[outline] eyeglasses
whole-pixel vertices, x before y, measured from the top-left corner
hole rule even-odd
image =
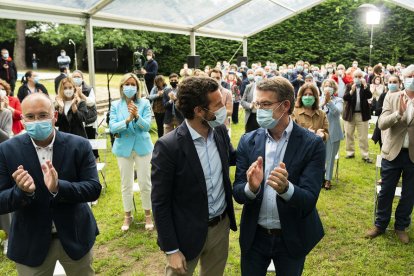
[[[33,114],[28,114],[22,115],[22,119],[23,119],[28,122],[39,120],[40,121],[51,119],[53,117],[48,113],[42,113],[37,115]]]
[[[263,103],[258,102],[254,102],[254,107],[257,109],[269,109],[274,105],[278,103],[282,103],[280,102],[261,102]]]

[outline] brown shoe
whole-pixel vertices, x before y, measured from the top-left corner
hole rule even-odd
[[[395,230],[395,233],[399,239],[403,244],[408,244],[409,242],[409,237],[407,233],[407,232],[400,230]]]
[[[367,231],[367,234],[366,232],[365,238],[373,239],[383,234],[384,234],[385,231],[376,226],[373,226],[375,227]]]

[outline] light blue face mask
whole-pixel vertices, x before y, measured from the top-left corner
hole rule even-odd
[[[26,122],[24,123],[26,131],[31,138],[37,141],[43,141],[47,139],[49,137],[53,130],[52,119],[47,120],[30,122]]]
[[[34,76],[34,81],[36,84],[39,83],[39,78],[37,75],[35,78]]]
[[[82,78],[78,77],[74,77],[73,80],[76,86],[81,86],[83,81]]]
[[[135,94],[136,96],[137,91],[137,87],[135,86],[127,85],[123,85],[123,92],[125,95],[127,97],[131,99]]]
[[[223,107],[214,112],[209,111],[211,110],[205,109],[206,110],[210,112],[215,114],[215,119],[211,121],[206,121],[211,128],[214,128],[224,124],[225,121],[227,116],[227,111],[225,106],[223,106]]]
[[[405,78],[404,82],[404,86],[406,90],[413,91],[414,91],[414,78],[412,77],[410,78]]]
[[[388,86],[388,88],[390,92],[394,92],[398,91],[399,86],[398,85],[398,84],[393,83],[389,83]]]
[[[275,128],[278,124],[281,118],[283,117],[284,113],[277,119],[274,119],[273,117],[273,113],[274,109],[257,109],[256,118],[257,123],[261,126],[260,127],[267,129],[271,129]],[[283,103],[282,101],[275,109],[278,109]]]
[[[2,55],[4,59],[8,59],[9,58],[9,54],[4,54]]]

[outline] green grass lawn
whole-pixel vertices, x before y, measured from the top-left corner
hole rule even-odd
[[[361,160],[358,149],[355,159],[345,160],[344,141],[340,148],[339,183],[334,183],[333,189],[329,191],[322,190],[317,205],[326,233],[325,237],[307,257],[304,271],[304,275],[414,275],[414,247],[412,242],[408,245],[401,245],[392,231],[374,240],[368,240],[364,238],[365,231],[373,225],[375,164],[366,164]],[[123,234],[120,229],[123,219],[119,172],[115,157],[109,151],[106,156],[108,165],[106,172],[108,187],[105,193],[101,195],[98,205],[93,207],[93,211],[97,220],[100,231],[94,250],[94,268],[99,275],[163,275],[165,264],[165,257],[156,244],[156,232],[149,233],[144,230],[144,213],[140,206],[140,199],[139,194],[135,195],[138,211],[134,216],[134,222],[129,232]],[[238,232],[232,232],[230,236],[230,243],[229,256],[226,268],[225,275],[240,275],[240,251],[238,243]],[[0,253],[0,275],[16,275],[14,264]],[[235,147],[244,131],[243,119],[238,124],[232,126],[232,141]],[[372,160],[379,152],[379,146],[373,144],[370,140],[370,149]],[[236,216],[239,224],[242,206],[235,202]],[[233,166],[230,177],[233,181],[235,168]],[[414,240],[414,232],[411,227],[410,236]],[[152,137],[155,143],[156,135],[154,131]],[[240,118],[245,118],[241,113]],[[105,153],[101,152],[102,158]]]

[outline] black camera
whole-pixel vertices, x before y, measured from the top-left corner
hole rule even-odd
[[[140,75],[143,68],[144,62],[145,64],[145,59],[143,53],[144,53],[144,49],[143,48],[139,48],[138,50],[133,53],[133,65],[132,72],[136,74],[136,75]]]

